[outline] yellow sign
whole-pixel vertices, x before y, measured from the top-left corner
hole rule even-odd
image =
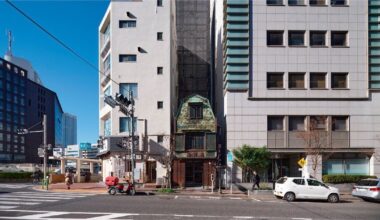
[[[297,162],[300,167],[303,168],[305,166],[306,162],[307,161],[303,158],[302,158]]]

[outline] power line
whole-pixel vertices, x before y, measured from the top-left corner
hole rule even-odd
[[[72,48],[66,44],[57,37],[51,33],[45,28],[19,8],[11,2],[9,1],[11,0],[5,0],[7,3],[22,15],[34,24],[40,29],[44,32],[60,45],[66,49],[82,61],[95,70],[104,76],[106,76],[107,77],[105,73],[97,68],[96,66],[92,64],[92,63],[82,56]],[[110,81],[111,81],[120,86],[120,84],[112,79],[113,78],[109,77]]]

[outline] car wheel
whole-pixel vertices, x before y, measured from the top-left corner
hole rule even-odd
[[[328,197],[328,202],[332,203],[336,203],[339,202],[339,196],[336,194],[330,194]]]
[[[295,200],[295,194],[291,192],[289,192],[284,195],[284,199],[289,202],[291,202]]]
[[[116,189],[114,188],[110,188],[112,189],[109,189],[108,193],[111,195],[115,195],[116,193]]]

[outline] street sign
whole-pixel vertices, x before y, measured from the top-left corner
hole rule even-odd
[[[230,150],[227,154],[227,162],[228,162],[232,163],[233,161],[233,154]]]
[[[305,166],[306,162],[307,161],[303,158],[302,158],[297,162],[300,167],[303,168]]]
[[[44,157],[44,149],[42,148],[38,148],[38,153],[39,157]]]

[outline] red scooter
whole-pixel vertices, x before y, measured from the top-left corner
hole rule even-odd
[[[129,195],[135,195],[136,192],[135,189],[134,185],[127,180],[126,184],[120,183],[117,177],[107,177],[106,180],[106,184],[108,187],[108,193],[111,195],[116,195],[117,193]],[[125,188],[126,185],[126,190]]]

